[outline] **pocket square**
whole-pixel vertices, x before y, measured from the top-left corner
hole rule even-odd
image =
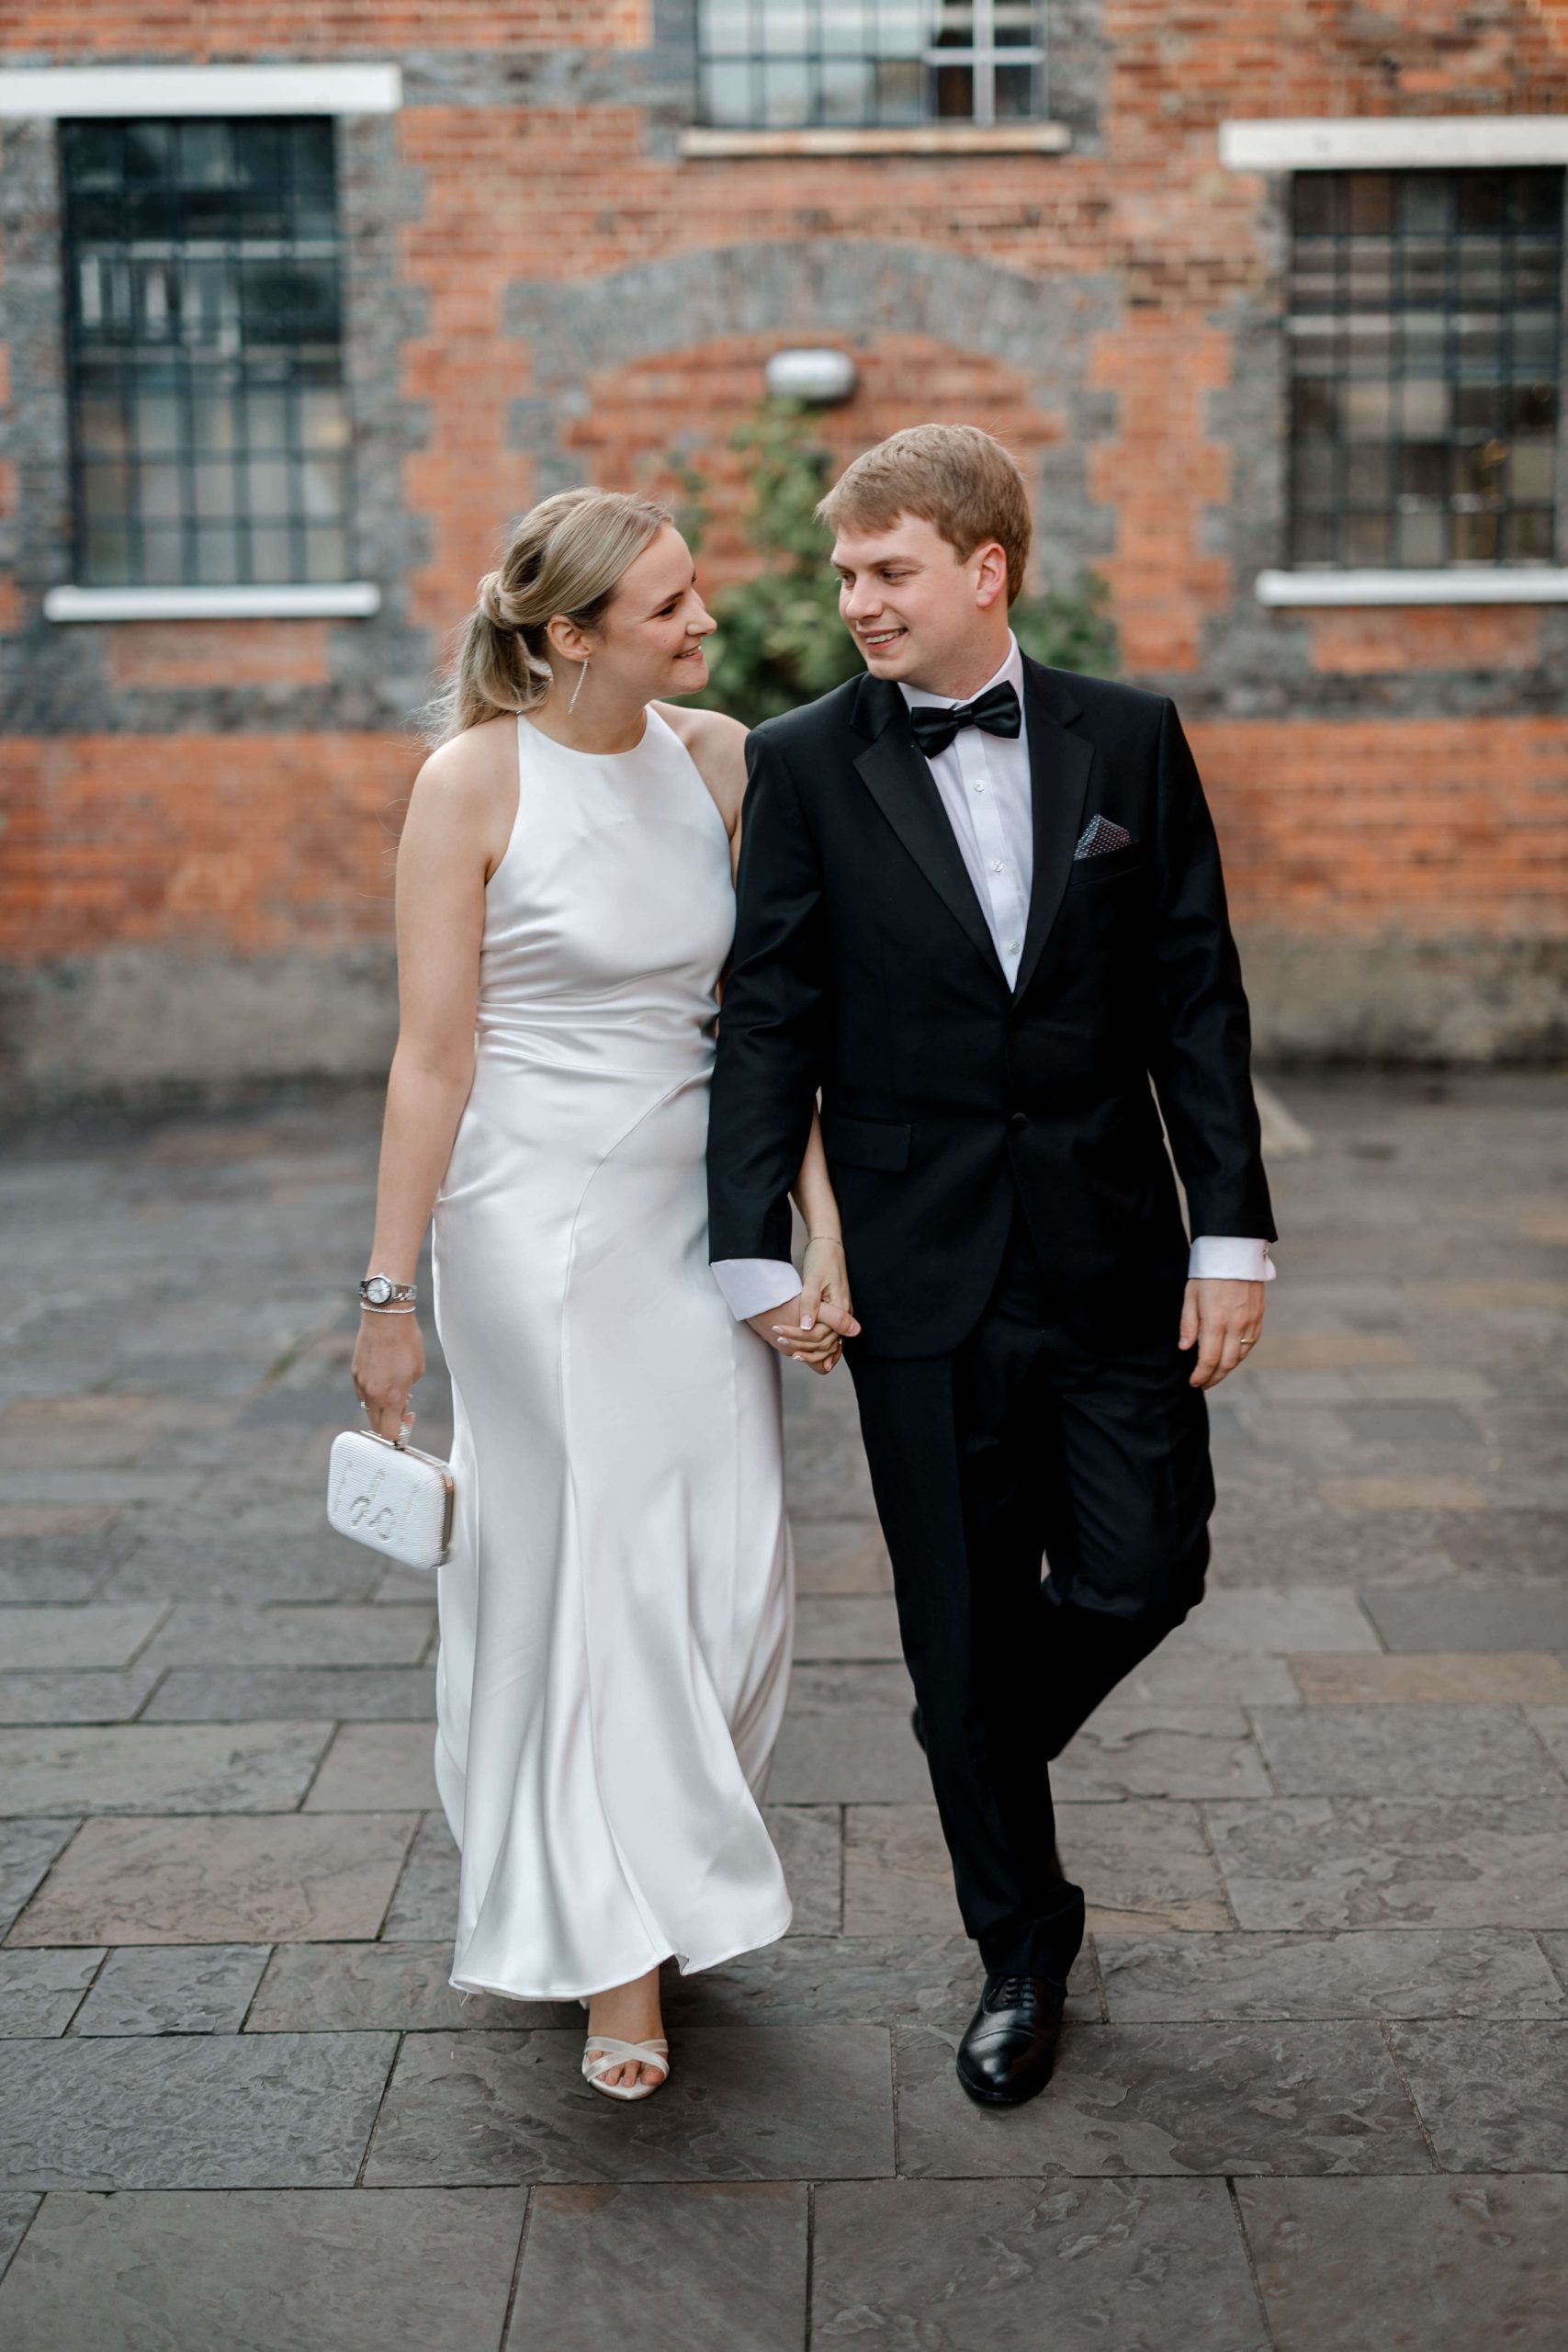
[[[1125,828],[1097,814],[1089,820],[1077,844],[1074,854],[1076,861],[1093,857],[1132,845],[1134,838]]]

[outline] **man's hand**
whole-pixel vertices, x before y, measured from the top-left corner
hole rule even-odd
[[[1264,1283],[1209,1278],[1188,1281],[1185,1291],[1178,1344],[1184,1351],[1197,1343],[1199,1353],[1189,1385],[1204,1390],[1218,1384],[1245,1359],[1261,1330],[1265,1309]]]
[[[789,1301],[748,1318],[750,1326],[774,1351],[794,1357],[819,1374],[829,1372],[840,1358],[843,1338],[856,1335],[861,1328],[850,1310],[825,1298],[818,1303],[804,1292]]]

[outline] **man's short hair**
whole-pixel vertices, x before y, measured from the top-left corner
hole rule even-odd
[[[853,460],[817,506],[817,516],[833,529],[888,530],[902,514],[927,520],[964,560],[987,540],[999,541],[1007,556],[1009,604],[1021,595],[1032,537],[1032,521],[1024,482],[1016,461],[997,439],[977,426],[930,423],[896,433]]]

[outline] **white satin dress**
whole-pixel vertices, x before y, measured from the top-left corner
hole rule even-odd
[[[728,1310],[707,1264],[705,1159],[717,980],[734,932],[729,844],[718,809],[675,731],[651,708],[642,741],[628,752],[597,756],[570,750],[518,719],[519,801],[510,842],[486,888],[473,1081],[434,1210],[434,1318],[454,1384],[457,1510],[452,1559],[439,1571],[435,1771],[443,1808],[462,1852],[452,1985],[524,1998],[562,1998],[628,1982],[673,1954],[687,1973],[782,1936],[792,1903],[758,1804],[785,1703],[793,1618],[793,1563],[784,1503],[778,1357]]]

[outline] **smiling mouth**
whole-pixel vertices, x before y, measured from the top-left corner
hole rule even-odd
[[[901,626],[893,629],[875,632],[863,632],[861,638],[862,644],[871,650],[882,650],[890,645],[907,632]]]

